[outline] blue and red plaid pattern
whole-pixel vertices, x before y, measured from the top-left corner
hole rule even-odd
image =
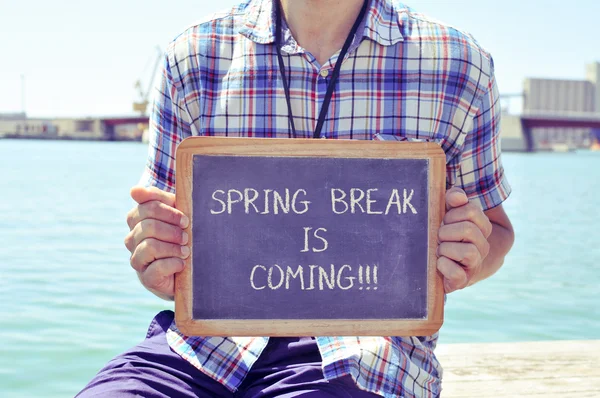
[[[501,165],[499,142],[500,108],[492,58],[471,36],[447,25],[434,21],[394,0],[372,0],[363,24],[344,60],[321,136],[330,139],[361,139],[425,140],[436,142],[444,149],[447,161],[447,185],[460,187],[485,210],[501,204],[511,192]],[[251,0],[224,13],[215,15],[188,28],[169,44],[151,116],[149,158],[142,182],[171,192],[175,191],[175,150],[180,141],[191,135],[287,138],[291,136],[286,102],[274,45],[274,9],[272,0]],[[427,337],[317,337],[325,377],[329,379],[351,374],[359,387],[386,397],[434,397],[440,394],[442,370],[433,352],[437,339],[436,335]],[[268,337],[191,337],[182,335],[173,324],[168,333],[168,341],[172,348],[201,371],[235,391],[266,345]],[[336,54],[322,66],[296,42],[284,23],[281,49],[285,62],[295,125],[299,138],[311,137],[333,67],[338,60]]]

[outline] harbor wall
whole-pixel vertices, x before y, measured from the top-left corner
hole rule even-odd
[[[96,140],[141,141],[143,131],[148,128],[148,123],[141,122],[139,118],[122,118],[118,119],[110,118],[84,118],[80,119],[66,118],[51,119],[47,118],[28,118],[21,115],[11,116],[0,116],[0,137],[8,138],[31,139],[85,140]]]

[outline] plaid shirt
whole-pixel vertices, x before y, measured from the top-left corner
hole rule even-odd
[[[417,13],[395,0],[372,0],[364,21],[345,58],[321,135],[330,139],[361,139],[429,140],[439,143],[445,152],[447,161],[447,186],[460,186],[471,199],[487,210],[498,205],[511,193],[500,162],[499,127],[500,111],[492,58],[470,35]],[[226,12],[215,15],[190,27],[172,41],[168,48],[151,118],[149,156],[142,182],[171,192],[175,191],[175,153],[177,144],[186,137],[194,135],[245,137],[291,137],[286,101],[274,46],[274,9],[272,0],[250,0]],[[326,380],[351,375],[359,387],[386,397],[434,397],[440,394],[442,369],[433,352],[437,339],[435,335],[426,337],[317,337]],[[167,335],[171,348],[198,369],[233,391],[237,389],[268,342],[268,337],[192,337],[182,335],[173,323]],[[299,46],[284,22],[281,48],[289,81],[292,109],[298,137],[311,137],[337,55],[321,66],[312,55]]]

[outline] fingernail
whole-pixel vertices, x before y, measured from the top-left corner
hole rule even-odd
[[[180,226],[183,228],[187,228],[189,224],[189,218],[187,216],[183,215],[180,220]]]
[[[186,246],[181,246],[181,253],[183,257],[184,258],[188,257],[190,253],[190,248]]]
[[[180,242],[184,245],[188,243],[188,234],[184,231],[182,234],[182,239],[181,237],[182,242]]]

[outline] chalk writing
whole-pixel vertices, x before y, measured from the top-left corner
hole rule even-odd
[[[262,290],[266,288],[273,290],[284,289],[288,290],[294,286],[302,290],[325,290],[323,288],[347,290],[352,289],[357,279],[359,290],[377,290],[378,266],[360,265],[353,267],[347,264],[339,266],[331,264],[329,271],[318,265],[298,266],[294,269],[291,265],[283,267],[277,264],[268,267],[258,264],[250,270],[250,286],[255,290]],[[305,189],[297,189],[292,192],[287,187],[283,190],[245,188],[241,189],[214,190],[211,197],[216,204],[215,208],[210,209],[211,215],[232,214],[236,208],[247,214],[287,214],[292,213],[301,215],[308,212],[311,201],[305,199],[309,195]],[[414,194],[414,189],[401,188],[402,196],[399,189],[395,188],[386,193],[385,206],[373,197],[380,192],[378,188],[354,188],[348,189],[330,188],[331,209],[334,214],[341,215],[346,213],[353,214],[383,215],[396,214],[417,214],[417,210],[411,202]],[[326,251],[330,243],[324,236],[328,229],[320,227],[304,227],[302,253],[310,252],[319,253]],[[319,247],[311,245],[311,240],[319,243]],[[317,283],[315,286],[315,272]],[[257,203],[262,206],[257,208]]]
[[[301,265],[293,266],[282,266],[275,264],[267,267],[259,264],[252,267],[250,274],[250,284],[254,290],[262,290],[266,288],[273,290],[283,289],[288,290],[331,290],[336,289],[349,290],[356,286],[359,290],[377,290],[378,280],[378,265],[353,266],[346,264],[338,265],[332,264],[328,267],[313,264],[305,266]],[[358,280],[357,286],[354,281]]]
[[[311,201],[307,200],[299,200],[300,195],[303,198],[307,196],[307,191],[303,189],[297,189],[292,193],[287,187],[281,192],[277,190],[269,189],[258,190],[253,188],[216,190],[212,193],[212,200],[219,204],[210,210],[212,215],[232,214],[235,208],[241,208],[245,214],[255,213],[260,214],[287,214],[291,212],[300,215],[308,212]],[[373,195],[379,192],[379,188],[370,188],[365,190],[360,188],[351,188],[348,193],[345,189],[333,188],[330,191],[331,207],[333,214],[343,214],[347,212],[354,214],[363,213],[371,215],[405,214],[409,211],[413,214],[417,214],[417,210],[411,202],[414,194],[414,189],[402,188],[402,199],[398,189],[392,189],[386,196],[385,208],[382,207],[381,201],[373,199]]]
[[[319,235],[319,232],[327,232],[326,228],[317,228],[313,233],[314,237],[318,239],[323,242],[323,246],[320,250],[314,247],[312,249],[313,252],[322,252],[328,249],[328,241],[324,237]],[[300,252],[309,252],[309,232],[314,228],[310,227],[304,227],[304,248]]]
[[[242,190],[230,189],[226,191],[222,190],[215,190],[212,194],[212,199],[218,203],[219,209],[211,209],[210,213],[214,215],[225,214],[232,214],[235,206],[235,208],[241,207],[246,214],[254,213],[259,214],[278,214],[280,213],[287,214],[291,211],[296,214],[303,214],[307,212],[311,201],[299,200],[299,196],[306,196],[307,192],[303,189],[299,189],[290,194],[290,190],[286,188],[283,193],[279,191],[270,189],[264,189],[260,191],[253,188],[246,188]],[[261,195],[263,200],[259,200]]]

